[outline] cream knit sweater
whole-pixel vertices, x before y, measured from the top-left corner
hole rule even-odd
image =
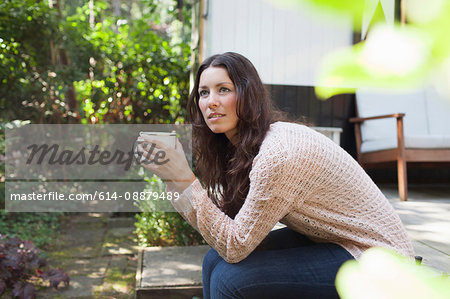
[[[282,122],[272,124],[254,160],[250,174],[250,188],[245,202],[234,220],[230,218],[214,205],[198,180],[193,182],[173,205],[181,214],[227,262],[236,263],[247,257],[269,233],[276,223],[280,222],[318,242],[329,242],[339,244],[358,259],[364,250],[376,246],[386,247],[406,256],[413,256],[414,252],[400,219],[386,198],[356,161],[342,149],[326,137],[302,125]]]

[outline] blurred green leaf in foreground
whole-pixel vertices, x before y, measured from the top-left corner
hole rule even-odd
[[[442,0],[405,0],[395,1],[397,5],[401,5],[401,22],[397,20],[388,25],[384,19],[374,17],[367,13],[368,9],[387,4],[394,5],[394,1],[366,0],[280,0],[273,3],[281,5],[305,9],[305,5],[313,8],[311,12],[317,11],[330,12],[329,16],[335,15],[337,19],[347,16],[353,18],[354,31],[360,31],[363,19],[369,16],[371,25],[367,34],[361,42],[350,47],[336,50],[325,58],[319,69],[316,81],[316,92],[319,97],[325,99],[340,93],[353,93],[358,88],[408,89],[431,85],[446,98],[450,99],[450,1]]]
[[[439,299],[450,298],[450,278],[437,272],[432,269],[422,265],[417,265],[412,261],[389,250],[382,248],[371,248],[364,253],[359,261],[352,260],[345,263],[339,270],[336,279],[336,287],[341,298],[345,299],[376,298],[394,299],[401,298],[417,299],[422,298],[434,298]]]

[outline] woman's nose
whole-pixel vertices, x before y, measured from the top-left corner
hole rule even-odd
[[[218,99],[216,94],[214,93],[210,93],[208,100],[208,107],[217,107],[219,103],[218,104]]]

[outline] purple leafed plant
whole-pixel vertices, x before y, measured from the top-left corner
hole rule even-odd
[[[5,293],[11,292],[12,296],[26,299],[35,297],[35,290],[34,286],[30,281],[31,278],[39,277],[50,282],[50,285],[56,289],[62,281],[67,286],[70,281],[69,276],[60,269],[48,269],[46,260],[41,257],[41,251],[33,245],[32,241],[24,241],[18,238],[8,238],[0,234],[0,297]]]

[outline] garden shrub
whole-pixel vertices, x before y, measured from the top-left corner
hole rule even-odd
[[[181,246],[205,244],[205,242],[200,234],[194,229],[176,212],[145,212],[136,215],[137,221],[135,224],[136,228],[135,232],[138,238],[139,245],[144,246]]]
[[[55,233],[59,227],[59,217],[64,213],[10,213],[0,209],[0,231],[2,235],[12,237],[17,237],[24,240],[31,240],[37,247],[42,248],[48,246],[54,238]]]
[[[136,215],[135,229],[139,245],[144,246],[182,246],[206,244],[201,235],[193,228],[176,212],[169,212],[171,204],[168,201],[162,202],[137,201],[137,205],[142,212]],[[149,190],[163,195],[165,188],[164,183],[157,176],[144,178],[147,180]]]
[[[67,286],[70,281],[69,276],[60,269],[48,269],[46,260],[42,256],[42,252],[30,241],[24,241],[16,237],[12,238],[0,235],[0,297],[4,295],[11,295],[20,298],[35,298],[35,289],[30,279],[40,278],[45,281],[49,281],[51,287],[57,288],[62,281]]]

